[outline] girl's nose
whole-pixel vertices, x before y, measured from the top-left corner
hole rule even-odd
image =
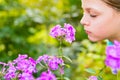
[[[83,26],[88,25],[89,25],[89,22],[86,16],[84,14],[82,18],[80,21],[80,22]]]

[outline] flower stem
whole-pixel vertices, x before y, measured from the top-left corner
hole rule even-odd
[[[59,56],[63,57],[61,56],[63,56],[62,47],[62,39],[60,39],[60,43],[59,52]]]
[[[99,71],[98,75],[100,75],[104,72],[102,71],[107,67],[105,66]]]
[[[117,73],[117,80],[118,80],[119,76],[118,74],[120,73]]]
[[[63,80],[63,75],[61,73],[61,80]]]

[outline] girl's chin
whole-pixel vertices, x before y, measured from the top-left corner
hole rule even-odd
[[[97,42],[99,40],[88,39],[93,42]]]
[[[88,36],[88,39],[93,42],[97,42],[102,40],[94,37]]]

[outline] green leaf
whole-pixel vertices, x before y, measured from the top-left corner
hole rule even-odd
[[[99,80],[103,80],[101,76],[97,76],[97,79]]]
[[[64,77],[64,80],[71,80],[67,77]]]
[[[96,73],[95,70],[91,69],[92,68],[88,68],[84,70],[89,73],[94,74]]]
[[[72,61],[69,57],[63,56],[63,58],[64,58],[70,62],[72,63]]]
[[[68,68],[70,68],[70,65],[66,64],[64,65]]]
[[[61,79],[61,77],[57,77],[57,80],[70,80],[68,77],[64,77]]]

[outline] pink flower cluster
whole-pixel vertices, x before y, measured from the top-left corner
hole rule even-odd
[[[75,40],[75,32],[76,32],[73,26],[69,24],[67,24],[65,23],[63,28],[62,29],[61,25],[57,25],[51,29],[50,34],[53,38],[59,38],[57,39],[62,38],[66,40],[66,41],[70,43]]]
[[[4,79],[6,80],[10,80],[16,78],[14,79],[23,80],[57,80],[55,74],[54,75],[52,71],[55,70],[59,70],[57,69],[61,70],[62,68],[62,73],[60,70],[60,74],[64,74],[64,69],[63,71],[64,67],[63,69],[64,65],[64,61],[62,59],[55,56],[47,56],[49,55],[38,56],[40,57],[36,60],[35,60],[27,55],[26,54],[24,55],[19,55],[18,58],[17,57],[14,61],[6,63],[0,62],[1,65],[3,65],[3,68],[1,72],[4,74]],[[37,73],[38,71],[36,67],[37,64],[40,64],[41,67],[43,67],[42,64],[43,62],[46,66],[44,67],[47,67],[47,70],[42,72],[38,78],[35,78],[33,75],[33,73]]]
[[[107,46],[106,51],[106,57],[105,64],[111,68],[112,70],[112,71],[113,74],[117,74],[117,72],[120,68],[120,43],[116,41],[115,40],[113,45],[111,45]]]

